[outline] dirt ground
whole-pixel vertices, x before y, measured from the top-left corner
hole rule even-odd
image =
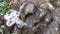
[[[60,0],[9,0],[9,4],[7,8],[7,10],[6,13],[3,15],[2,16],[0,16],[0,34],[60,34]],[[19,25],[19,24],[18,25],[16,23],[10,27],[8,25],[5,24],[7,23],[7,20],[6,20],[3,18],[5,14],[6,15],[6,14],[10,9],[13,9],[20,13],[18,18],[22,21],[27,24],[26,26],[24,25],[24,26],[23,25]],[[29,11],[33,11],[33,13],[26,12],[29,10]],[[30,4],[29,6],[29,2],[34,4],[33,5]],[[24,5],[25,2],[26,4]],[[32,8],[30,9],[30,8]],[[20,15],[20,14],[22,14]],[[15,17],[17,17],[15,16]],[[27,3],[26,2],[27,2]],[[30,5],[31,5],[31,6]],[[27,7],[27,8],[26,7]],[[27,11],[26,11],[27,10]],[[10,13],[9,13],[10,14]],[[14,14],[15,15],[15,14]],[[8,18],[9,18],[9,17]]]

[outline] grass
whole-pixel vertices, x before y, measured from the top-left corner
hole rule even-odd
[[[4,34],[3,33],[3,30],[0,26],[0,33]]]
[[[0,14],[4,14],[7,8],[8,4],[8,0],[0,0]]]

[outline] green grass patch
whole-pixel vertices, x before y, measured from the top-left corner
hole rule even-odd
[[[0,14],[4,14],[7,8],[8,4],[8,0],[0,0]]]

